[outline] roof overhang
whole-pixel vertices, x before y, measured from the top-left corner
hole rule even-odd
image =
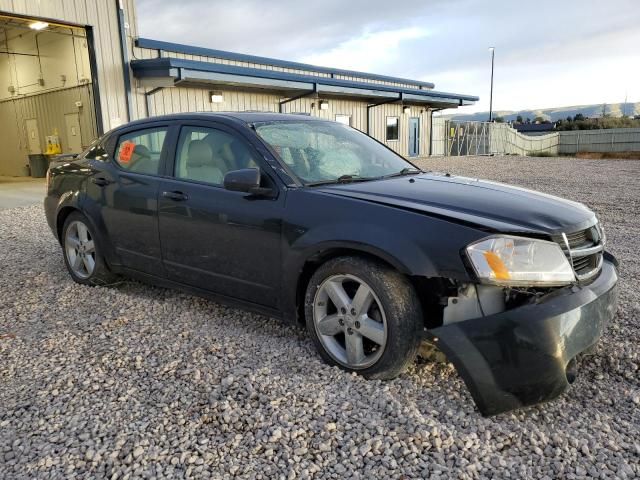
[[[274,67],[307,71],[311,74],[316,73],[332,77],[337,76],[356,77],[364,79],[405,84],[410,84],[422,89],[433,89],[435,85],[431,82],[421,81],[357,71],[325,67],[303,63],[226,51],[167,42],[144,38],[138,38],[134,41],[137,47],[150,49],[160,52],[169,52],[208,57],[252,64],[267,65]]]
[[[223,64],[163,57],[154,59],[134,60],[130,62],[135,77],[139,79],[141,85],[146,87],[171,86],[201,86],[205,85],[275,91],[285,94],[308,91],[326,95],[370,100],[374,102],[396,98],[403,103],[430,106],[437,108],[451,108],[472,104],[479,97],[441,92],[430,90],[404,88],[376,83],[352,81],[320,76],[316,76]]]

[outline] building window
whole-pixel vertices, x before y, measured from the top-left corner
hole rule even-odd
[[[399,117],[387,117],[386,122],[386,141],[395,141],[399,140]]]
[[[349,126],[351,125],[351,116],[349,115],[343,115],[337,114],[335,117],[335,121],[342,124]]]

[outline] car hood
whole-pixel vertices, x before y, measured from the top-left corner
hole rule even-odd
[[[586,228],[595,222],[595,214],[582,204],[539,192],[490,181],[433,173],[425,173],[383,180],[323,186],[319,190],[327,194],[338,195],[447,218],[498,231],[543,233],[548,234],[573,231]]]

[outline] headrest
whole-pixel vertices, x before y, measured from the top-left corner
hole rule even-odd
[[[138,157],[150,158],[151,157],[151,153],[148,147],[147,147],[143,145],[136,145],[134,149],[133,154],[137,156]]]
[[[213,152],[210,145],[205,140],[193,140],[189,143],[187,165],[189,167],[194,167],[211,166],[213,163]]]

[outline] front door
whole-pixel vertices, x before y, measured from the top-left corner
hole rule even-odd
[[[161,182],[158,199],[160,236],[164,266],[169,278],[179,282],[266,307],[277,307],[281,277],[280,244],[284,196],[282,192],[275,198],[257,198],[244,193],[226,190],[222,185],[225,173],[235,169],[261,167],[265,183],[277,189],[275,181],[266,175],[264,162],[249,142],[233,130],[220,124],[212,129],[211,123],[183,125],[178,139],[173,170],[173,179],[166,179]]]
[[[29,154],[41,154],[42,152],[40,136],[38,122],[36,118],[25,120],[25,125],[27,133],[27,139]]]
[[[65,114],[65,128],[67,140],[67,144],[65,149],[65,153],[78,154],[83,151],[79,117],[77,113],[71,113],[69,114]]]
[[[410,117],[409,120],[409,149],[408,153],[410,157],[414,157],[419,155],[419,151],[420,137],[419,133],[420,131],[420,119],[417,117]]]

